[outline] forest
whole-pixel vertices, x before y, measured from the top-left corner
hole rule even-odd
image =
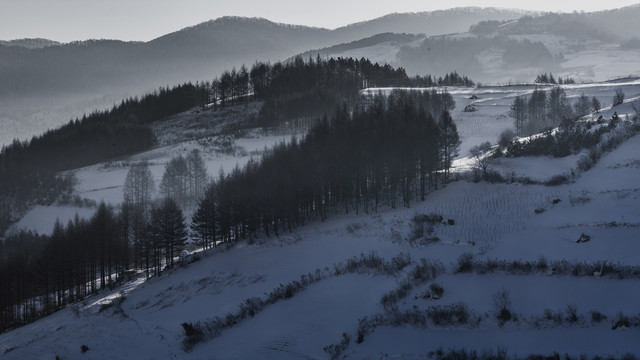
[[[210,103],[216,108],[253,100],[263,101],[262,109],[258,120],[265,128],[277,126],[284,121],[303,117],[312,118],[319,117],[343,103],[354,103],[358,98],[358,90],[368,87],[399,86],[418,86],[429,87],[441,85],[474,86],[473,81],[454,72],[439,78],[428,76],[408,77],[404,69],[373,63],[366,59],[341,58],[324,60],[319,57],[315,60],[298,57],[288,62],[269,63],[257,62],[249,70],[244,65],[238,70],[225,71],[210,82],[189,83],[171,88],[163,88],[139,98],[130,98],[108,111],[97,111],[67,124],[26,141],[16,141],[0,150],[0,235],[33,204],[51,204],[60,194],[71,191],[72,181],[59,176],[59,172],[89,165],[150,149],[154,144],[154,137],[149,125],[158,120],[197,107],[205,108]]]
[[[50,204],[63,193],[72,192],[74,179],[60,176],[59,172],[146,150],[154,145],[154,136],[149,125],[160,119],[195,107],[216,109],[248,101],[261,101],[263,105],[257,121],[263,127],[277,126],[281,121],[302,116],[317,118],[305,138],[277,146],[259,161],[252,161],[244,168],[221,174],[208,186],[200,154],[176,158],[167,164],[160,190],[165,199],[157,201],[149,198],[153,184],[146,164],[132,166],[125,182],[125,197],[119,210],[101,203],[95,215],[89,220],[77,218],[67,224],[56,224],[51,236],[25,232],[8,235],[0,243],[0,318],[3,330],[31,321],[122,280],[133,270],[142,270],[150,277],[166,267],[171,267],[190,231],[203,248],[263,233],[268,236],[286,231],[313,219],[323,220],[338,211],[373,212],[380,206],[396,207],[398,197],[406,207],[414,200],[423,200],[426,193],[448,179],[448,169],[457,153],[460,141],[449,111],[456,106],[450,94],[433,90],[421,92],[395,92],[388,97],[380,95],[362,102],[358,90],[368,87],[411,86],[431,87],[441,85],[474,86],[471,80],[454,72],[441,77],[408,77],[403,69],[349,58],[304,60],[299,57],[287,63],[256,63],[249,69],[225,71],[211,82],[187,84],[124,101],[109,111],[96,112],[25,142],[15,141],[0,152],[0,231],[9,227],[17,209],[25,210],[34,203]],[[192,224],[187,224],[181,206],[197,206]]]
[[[409,207],[412,200],[423,200],[427,192],[437,187],[440,181],[448,182],[448,170],[459,149],[460,141],[455,124],[448,112],[456,105],[448,93],[396,91],[387,98],[377,95],[369,107],[349,112],[345,106],[337,108],[332,117],[325,117],[312,128],[304,139],[279,145],[259,161],[250,162],[244,169],[236,168],[228,174],[222,173],[207,191],[194,216],[195,234],[203,244],[214,244],[216,240],[231,241],[255,235],[259,230],[268,235],[287,231],[312,219],[326,219],[329,213],[374,212],[382,205],[395,208],[400,198],[403,206]]]

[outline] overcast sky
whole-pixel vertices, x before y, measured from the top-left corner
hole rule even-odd
[[[445,9],[453,7],[470,6],[514,8],[548,11],[592,11],[622,7],[640,2],[639,0],[612,0],[604,1],[582,0],[539,0],[535,1],[505,0],[456,0],[438,1],[416,0],[323,0],[317,1],[265,0],[98,0],[0,0],[0,39],[5,40],[29,37],[40,37],[64,42],[97,38],[147,41],[165,34],[212,19],[227,15],[262,17],[278,22],[332,28],[370,19],[394,12],[413,12]]]

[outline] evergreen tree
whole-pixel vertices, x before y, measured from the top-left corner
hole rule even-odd
[[[215,194],[215,186],[210,186],[207,191],[205,197],[200,201],[197,209],[193,216],[191,226],[192,236],[198,239],[204,249],[216,246],[217,224]]]
[[[565,91],[560,87],[553,87],[549,93],[547,100],[547,116],[548,122],[545,123],[549,127],[557,127],[561,122],[570,120],[572,117],[572,110],[567,99]]]
[[[528,118],[526,129],[528,134],[534,133],[544,128],[549,126],[546,121],[545,116],[546,116],[545,112],[547,99],[546,92],[542,90],[536,88],[529,99],[527,106],[528,113],[527,114],[527,120]]]
[[[599,113],[601,106],[600,102],[594,95],[591,100],[591,108],[593,112]]]
[[[448,111],[444,111],[440,117],[439,124],[438,123],[440,136],[439,140],[441,157],[441,165],[444,172],[444,181],[448,183],[450,170],[453,160],[459,153],[461,142],[455,123]]]
[[[525,126],[527,118],[527,113],[528,111],[527,106],[527,102],[525,98],[518,95],[510,107],[509,116],[513,118],[515,123],[516,134],[519,136],[523,135],[525,132]]]
[[[167,267],[172,268],[174,263],[174,259],[187,239],[187,228],[185,222],[185,218],[178,204],[170,197],[165,197],[159,205],[153,207],[151,213],[151,225],[150,223],[152,237],[156,245],[154,250],[158,254],[161,248],[164,252],[165,256],[165,263]],[[156,259],[156,269],[159,270],[160,265],[159,259]]]

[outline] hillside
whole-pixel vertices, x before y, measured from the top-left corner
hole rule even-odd
[[[601,158],[597,165],[565,185],[554,186],[456,181],[429,194],[424,202],[413,202],[410,208],[383,208],[369,214],[334,214],[325,221],[316,220],[278,236],[261,236],[185,256],[185,264],[144,282],[144,274],[134,274],[129,282],[111,291],[107,290],[36,322],[0,335],[0,359],[47,358],[210,358],[329,358],[339,350],[346,358],[372,358],[383,354],[403,359],[426,357],[429,352],[460,350],[487,352],[507,351],[508,356],[533,354],[610,355],[621,358],[626,352],[639,354],[636,295],[638,290],[636,235],[640,223],[637,186],[640,138],[636,135]],[[221,112],[193,110],[165,119],[153,126],[161,147],[130,158],[72,171],[79,180],[75,190],[81,198],[118,203],[123,198],[122,185],[129,165],[148,159],[157,183],[169,157],[202,149],[210,175],[244,163],[281,140],[290,140],[295,131],[268,135],[257,129],[228,139],[232,142],[221,147],[226,120],[241,121],[254,114],[256,107],[240,105]],[[535,86],[497,86],[485,88],[448,88],[457,104],[454,116],[463,139],[458,171],[466,171],[468,148],[484,141],[494,142],[500,132],[513,124],[505,115],[514,97],[531,94]],[[570,99],[583,92],[599,97],[606,104],[617,87],[622,87],[630,99],[614,108],[605,105],[597,116],[634,114],[631,104],[638,101],[639,81],[630,79],[617,82],[563,86]],[[507,158],[494,166],[497,171],[531,177],[564,174],[575,168],[577,157],[570,156],[560,162],[546,157]],[[21,225],[47,231],[51,226],[35,220],[73,215],[74,207],[35,208],[32,220],[27,217]],[[207,330],[202,341],[185,348],[184,322],[220,330]],[[503,317],[494,300],[497,294],[504,294],[509,317]],[[462,111],[469,102],[475,104],[476,112]],[[231,326],[214,321],[216,317],[233,321]],[[584,337],[600,339],[585,346]],[[351,341],[339,346],[345,332]],[[434,215],[443,217],[444,222],[428,220]],[[576,242],[584,234],[590,235],[587,242]],[[584,121],[598,121],[593,113]],[[199,124],[215,125],[199,131]],[[91,209],[77,208],[82,215]]]
[[[589,13],[557,14],[553,13],[533,14],[523,14],[512,21],[483,21],[452,33],[442,33],[438,36],[414,37],[400,33],[420,34],[400,27],[388,31],[396,34],[381,34],[356,41],[344,43],[305,52],[304,56],[318,54],[324,56],[365,57],[403,67],[411,74],[431,73],[440,74],[455,71],[466,74],[477,81],[489,83],[529,82],[537,73],[550,72],[564,77],[569,75],[579,81],[604,81],[623,76],[640,75],[634,65],[640,58],[634,27],[632,18],[637,18],[640,7],[633,6],[622,9]],[[410,19],[403,18],[407,23],[411,23]]]
[[[197,261],[145,282],[136,278],[119,288],[104,292],[46,318],[0,336],[1,359],[11,359],[60,357],[65,359],[136,358],[330,358],[331,351],[322,350],[328,345],[339,344],[345,332],[351,340],[341,353],[349,359],[387,356],[403,359],[424,358],[429,352],[458,350],[494,352],[504,349],[508,356],[533,354],[610,355],[620,358],[627,353],[639,353],[637,308],[636,233],[640,223],[637,186],[640,139],[637,135],[602,158],[598,164],[571,184],[554,187],[533,185],[456,182],[430,194],[425,201],[398,210],[384,209],[369,215],[337,215],[324,222],[314,222],[278,237],[262,237],[228,247],[224,246],[197,255]],[[183,350],[183,322],[208,324],[213,318],[236,314],[247,298],[264,298],[296,280],[304,285],[289,297],[264,306],[213,338],[195,345],[188,353]],[[435,214],[454,220],[453,224],[432,224],[431,241],[411,240],[415,214]],[[510,318],[501,321],[493,298],[504,291],[507,295]],[[409,289],[390,297],[409,278]],[[583,244],[575,241],[584,233],[592,238]],[[445,291],[434,298],[433,282]],[[447,317],[447,311],[457,311],[452,319]],[[434,268],[432,275],[418,273]],[[598,339],[585,344],[584,338]],[[394,267],[387,265],[395,257]]]

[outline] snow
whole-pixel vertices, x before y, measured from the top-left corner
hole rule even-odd
[[[534,185],[455,182],[429,194],[425,202],[412,202],[410,208],[390,209],[382,206],[378,214],[334,214],[323,222],[316,220],[279,237],[259,238],[199,253],[201,260],[145,281],[141,273],[117,289],[107,290],[40,320],[0,335],[0,359],[124,359],[128,358],[233,359],[257,358],[270,359],[329,358],[323,347],[340,342],[343,331],[351,335],[351,343],[344,353],[348,358],[371,359],[389,356],[404,359],[426,358],[430,350],[458,348],[495,351],[499,345],[524,358],[530,353],[609,354],[618,356],[630,351],[640,355],[639,328],[610,330],[618,311],[633,317],[639,313],[640,278],[619,280],[606,277],[578,277],[540,273],[526,275],[458,273],[453,270],[460,254],[471,253],[475,259],[530,260],[604,261],[622,265],[640,264],[640,135],[635,135],[610,153],[605,153],[598,164],[569,184],[553,187]],[[208,133],[198,140],[166,137],[166,141],[156,149],[125,159],[72,171],[78,179],[77,191],[81,197],[117,204],[122,198],[122,184],[131,163],[148,159],[157,185],[160,181],[165,163],[173,156],[201,148],[210,174],[216,176],[221,166],[227,171],[261,154],[267,146],[290,139],[293,134],[265,135],[255,130],[233,139],[233,152],[225,154],[201,139],[218,136]],[[376,328],[360,345],[355,342],[359,319],[385,312],[380,302],[383,294],[395,289],[421,258],[442,262],[447,272],[434,280],[446,289],[441,300],[415,299],[431,282],[418,285],[398,305],[400,310],[464,302],[476,322],[458,326],[415,328],[409,325]],[[183,322],[202,322],[234,312],[245,299],[266,296],[271,290],[316,270],[328,272],[335,264],[373,252],[388,260],[401,253],[409,253],[414,263],[397,276],[365,273],[327,277],[312,284],[289,299],[267,306],[253,317],[223,331],[218,338],[196,345],[190,353],[182,350]],[[473,89],[448,88],[457,101],[456,120],[464,141],[458,164],[463,167],[468,149],[484,141],[495,142],[501,130],[512,127],[512,120],[505,115],[514,96],[531,93],[533,86],[493,87]],[[539,157],[500,160],[495,167],[542,179],[572,169],[579,155],[558,159]],[[630,100],[614,109],[603,109],[602,115],[631,113],[630,104],[640,89],[637,79],[620,82],[564,87],[570,96],[597,94],[605,105],[610,102],[615,86],[622,86]],[[429,245],[415,245],[407,240],[413,215],[434,213],[455,221],[455,225],[435,224],[434,233],[440,240]],[[54,215],[67,219],[75,215],[90,216],[91,209],[36,207],[20,224],[45,232]],[[492,296],[503,288],[509,292],[518,321],[511,321],[500,327],[495,319]],[[544,310],[564,311],[569,304],[576,305],[580,321],[556,325],[544,319]],[[590,310],[599,311],[608,317],[601,323],[590,323]],[[462,109],[467,103],[476,102],[477,113],[462,113]],[[592,236],[588,243],[575,243],[582,233]],[[174,120],[176,125],[188,120],[188,114]],[[108,306],[123,294],[123,304]],[[162,127],[168,135],[172,127],[170,121]],[[469,100],[470,94],[478,94],[479,100]],[[90,348],[81,354],[81,344]]]

